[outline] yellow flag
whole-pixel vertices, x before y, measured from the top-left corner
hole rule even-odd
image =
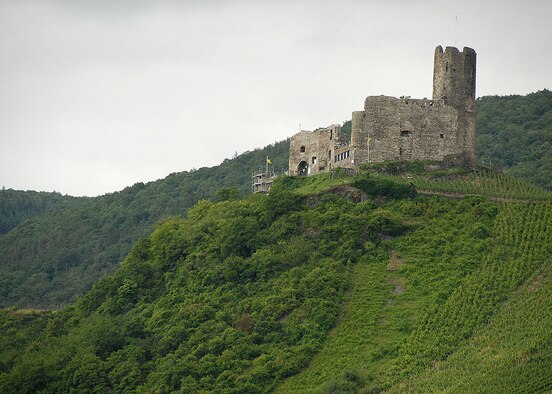
[[[272,162],[267,156],[267,164],[271,165],[272,163]]]

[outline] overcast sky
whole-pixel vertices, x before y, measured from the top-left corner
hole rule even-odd
[[[309,130],[350,119],[352,111],[362,110],[364,97],[372,95],[431,97],[433,56],[436,45],[474,48],[478,54],[477,95],[525,94],[552,87],[552,0],[486,1],[359,0],[355,1],[232,1],[0,0],[0,187],[28,190],[58,191],[64,194],[93,196],[119,190],[134,183],[162,178],[170,173],[219,164],[226,157],[285,139],[301,128]]]

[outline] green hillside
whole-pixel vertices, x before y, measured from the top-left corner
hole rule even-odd
[[[448,181],[448,190],[497,183],[494,172],[481,170],[474,179],[459,168],[426,173],[421,162],[404,168],[402,162],[370,167],[356,177],[339,172],[304,178],[281,178],[268,196],[257,195],[217,202],[201,201],[182,219],[170,218],[159,224],[153,233],[136,244],[114,274],[102,278],[85,297],[69,308],[36,316],[4,310],[1,317],[0,392],[214,392],[245,393],[278,392],[316,393],[429,392],[450,391],[537,392],[552,390],[551,280],[552,266],[552,197],[536,187],[525,189],[517,180],[501,174],[497,188],[473,188],[468,196],[430,186]],[[18,341],[8,340],[18,331]]]

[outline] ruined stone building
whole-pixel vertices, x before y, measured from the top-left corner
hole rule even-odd
[[[313,131],[301,131],[291,137],[290,143],[289,166],[290,175],[304,175],[315,174],[339,167],[355,169],[360,163],[380,162],[390,160],[442,160],[449,156],[453,157],[460,156],[468,165],[476,164],[476,128],[475,105],[476,56],[475,50],[466,47],[461,51],[454,47],[448,47],[443,51],[440,45],[435,49],[433,81],[433,96],[431,100],[425,99],[398,98],[386,96],[370,96],[365,99],[363,111],[357,111],[352,113],[352,130],[350,139],[343,135],[340,126],[336,124]]]

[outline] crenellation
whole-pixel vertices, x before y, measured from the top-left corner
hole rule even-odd
[[[474,165],[476,161],[475,79],[476,73],[476,54],[474,50],[466,47],[461,51],[454,47],[443,48],[439,45],[435,50],[432,99],[413,99],[407,96],[398,98],[383,95],[366,97],[363,111],[352,112],[352,131],[350,140],[345,140],[339,125],[331,125],[313,132],[303,131],[292,136],[290,146],[289,174],[294,175],[310,175],[340,167],[355,169],[357,165],[366,162],[379,162],[389,160],[441,160],[451,155],[464,157],[468,164]]]

